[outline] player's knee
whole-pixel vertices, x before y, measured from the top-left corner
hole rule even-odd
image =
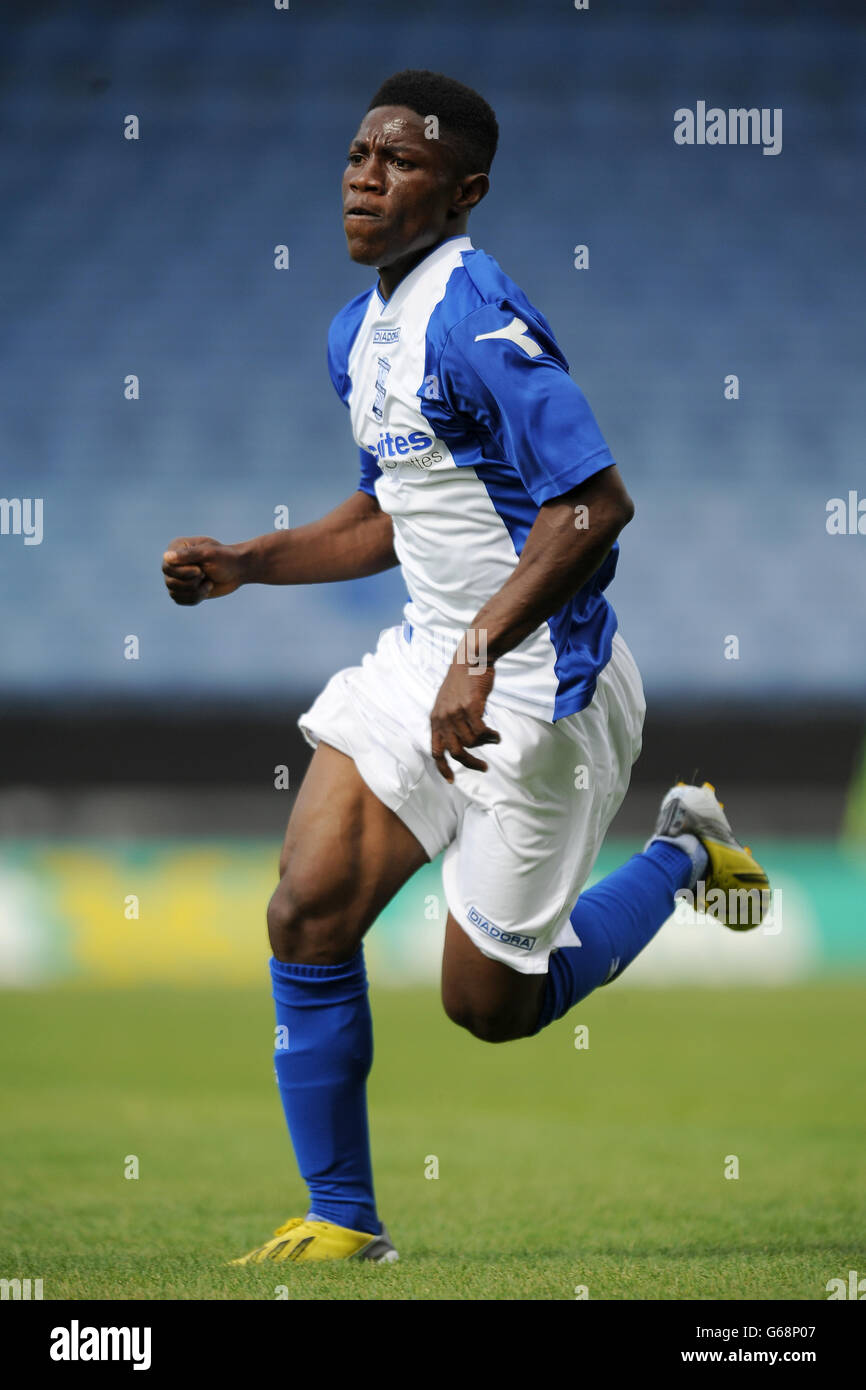
[[[268,933],[272,952],[277,959],[289,963],[320,964],[338,964],[351,958],[357,950],[363,933],[350,911],[345,908],[335,911],[324,892],[311,891],[288,871],[282,878],[268,905],[267,914]]]
[[[508,1012],[481,1007],[466,997],[444,995],[443,1002],[446,1014],[450,1020],[480,1040],[492,1043],[499,1043],[515,1040],[526,1035],[524,1026]]]

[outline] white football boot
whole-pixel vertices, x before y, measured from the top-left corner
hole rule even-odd
[[[747,846],[743,846],[736,840],[712,785],[706,782],[700,787],[679,782],[667,793],[662,802],[655,830],[645,849],[655,840],[678,844],[698,866],[703,864],[703,856],[696,860],[695,840],[702,846],[706,856],[705,867],[697,869],[689,888],[695,893],[695,908],[734,930],[748,930],[760,925],[770,903],[770,887],[768,877]]]

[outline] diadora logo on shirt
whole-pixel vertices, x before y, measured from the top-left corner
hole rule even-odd
[[[400,326],[392,328],[377,328],[373,329],[372,344],[392,344],[399,341],[401,332]]]
[[[537,943],[537,938],[520,934],[504,931],[486,918],[473,906],[469,906],[467,914],[471,923],[492,938],[498,940],[507,945],[511,945],[523,950],[531,951]]]
[[[422,431],[414,430],[405,435],[381,432],[376,446],[366,446],[371,454],[377,458],[382,468],[391,471],[402,465],[407,465],[428,469],[434,464],[441,461],[443,456],[440,450],[435,447],[435,439]]]

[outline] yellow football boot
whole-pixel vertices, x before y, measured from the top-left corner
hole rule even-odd
[[[359,1259],[377,1262],[393,1262],[399,1258],[383,1223],[381,1234],[377,1235],[355,1231],[324,1220],[297,1217],[290,1219],[276,1230],[273,1237],[247,1254],[230,1262],[234,1265],[260,1264],[269,1261],[276,1263],[287,1261],[312,1260]]]
[[[691,835],[698,839],[706,851],[708,863],[703,880],[692,886],[695,908],[734,930],[750,930],[760,924],[770,904],[770,888],[768,876],[747,847],[736,840],[712,785],[706,782],[701,787],[679,783],[668,792],[662,802],[658,822],[652,839],[675,840],[680,836]]]

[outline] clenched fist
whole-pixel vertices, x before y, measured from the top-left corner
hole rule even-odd
[[[204,599],[224,596],[236,590],[244,581],[244,565],[240,546],[224,545],[209,537],[187,537],[174,539],[164,553],[162,567],[166,586],[171,597],[178,605],[193,606]]]

